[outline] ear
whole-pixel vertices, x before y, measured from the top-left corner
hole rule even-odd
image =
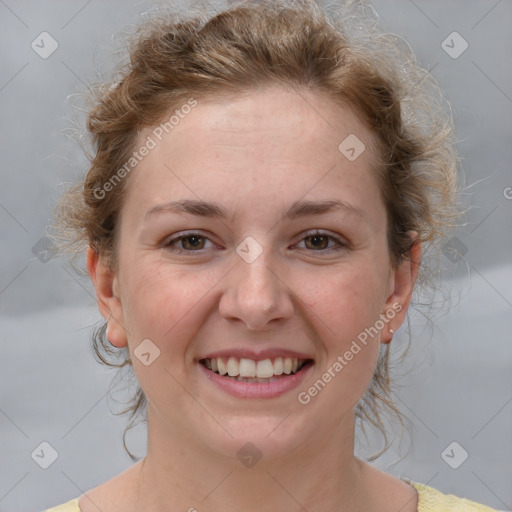
[[[404,258],[400,264],[393,270],[390,277],[390,283],[389,294],[386,300],[383,312],[389,320],[386,326],[381,333],[381,342],[386,344],[391,342],[393,334],[390,330],[396,332],[405,320],[408,308],[410,303],[416,280],[421,260],[421,243],[414,243],[410,251],[409,256]],[[417,233],[411,231],[411,236],[413,239],[417,237]]]
[[[115,273],[106,263],[93,248],[89,246],[87,253],[87,268],[96,292],[97,302],[98,308],[101,314],[107,321],[107,337],[111,344],[119,348],[127,346],[127,340],[126,331],[123,324],[123,310],[121,301],[119,297],[118,277]]]

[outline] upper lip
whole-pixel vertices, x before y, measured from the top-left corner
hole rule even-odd
[[[286,358],[295,358],[301,360],[312,360],[313,358],[307,354],[288,349],[280,348],[272,348],[255,351],[254,349],[242,348],[224,349],[215,351],[201,357],[197,360],[210,359],[221,357],[234,357],[240,359],[251,359],[257,361],[268,359],[274,359],[279,357]]]

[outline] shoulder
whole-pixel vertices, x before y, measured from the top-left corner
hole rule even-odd
[[[436,489],[420,483],[414,482],[405,478],[401,479],[413,486],[418,491],[418,512],[500,512],[482,504],[463,498],[458,497],[452,494],[444,494]]]
[[[45,512],[81,512],[78,503],[78,498],[76,498],[66,503],[46,510]]]

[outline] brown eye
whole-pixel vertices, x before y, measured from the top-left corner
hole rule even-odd
[[[320,255],[329,254],[338,251],[342,251],[349,248],[349,244],[336,236],[323,232],[311,231],[313,232],[306,233],[299,243],[299,248],[310,253],[315,252]]]
[[[182,237],[179,241],[183,242],[182,243],[182,247],[185,249],[189,249],[193,250],[202,249],[204,246],[205,241],[204,237],[203,237],[196,235],[190,235],[188,236]]]
[[[329,237],[325,235],[312,235],[305,237],[306,244],[305,242],[305,244],[308,249],[318,249],[322,250],[327,248],[329,243]],[[307,241],[309,240],[310,242],[309,247]]]
[[[197,233],[192,233],[190,234],[182,235],[170,240],[166,243],[165,247],[171,251],[176,252],[191,252],[200,251],[205,248],[208,238],[201,235]]]

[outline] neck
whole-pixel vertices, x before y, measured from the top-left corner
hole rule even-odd
[[[146,457],[138,463],[137,495],[134,500],[136,510],[163,511],[170,507],[174,510],[193,511],[229,512],[237,510],[267,512],[278,510],[318,512],[367,510],[369,492],[365,468],[366,464],[354,456],[354,412],[342,419],[336,431],[328,432],[323,430],[289,454],[274,458],[264,457],[255,464],[246,466],[238,459],[224,456],[198,444],[197,440],[187,438],[186,433],[169,433],[168,427],[158,422],[157,414],[152,414],[148,406],[148,448]]]

